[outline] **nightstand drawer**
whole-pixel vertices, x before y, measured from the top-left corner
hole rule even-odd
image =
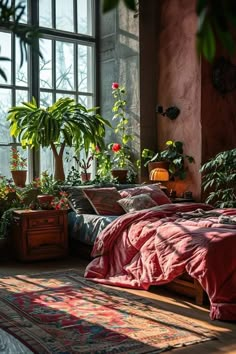
[[[29,231],[27,232],[26,236],[27,244],[28,248],[32,249],[35,248],[40,248],[49,247],[53,245],[60,244],[62,244],[63,240],[63,228],[59,227],[55,227],[57,228],[50,228],[50,232],[46,229],[45,228],[44,233],[42,229],[38,231],[37,230]]]
[[[57,215],[53,216],[49,216],[47,217],[46,215],[43,217],[32,218],[32,217],[28,219],[28,227],[31,228],[39,227],[48,226],[58,225],[59,223],[58,217]]]

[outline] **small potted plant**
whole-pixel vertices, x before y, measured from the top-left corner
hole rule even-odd
[[[91,155],[86,158],[79,158],[75,156],[73,156],[76,161],[78,164],[81,170],[80,175],[82,182],[90,181],[91,177],[91,173],[89,172],[88,171],[91,166],[93,158],[93,155]]]
[[[116,135],[117,141],[108,145],[109,150],[111,151],[112,157],[111,161],[112,165],[112,171],[111,169],[112,176],[118,180],[118,182],[123,183],[127,182],[128,174],[135,174],[135,169],[133,164],[131,158],[129,143],[134,140],[134,136],[130,132],[131,128],[129,124],[128,116],[127,112],[127,95],[126,90],[124,86],[120,86],[116,81],[112,85],[112,94],[114,99],[114,103],[112,108],[113,116],[113,120],[116,121],[116,125],[114,127],[114,131]]]
[[[38,202],[41,208],[44,209],[53,209],[53,207],[52,203],[55,197],[55,196],[58,192],[58,181],[53,178],[53,176],[48,174],[48,170],[41,173],[41,178],[36,178],[33,183],[33,186],[39,188],[41,193],[37,196]]]
[[[145,161],[144,166],[148,166],[149,174],[152,169],[159,167],[168,169],[170,175],[170,179],[178,178],[182,180],[186,178],[186,174],[185,159],[190,163],[194,163],[194,157],[184,154],[183,149],[183,142],[177,141],[168,140],[165,144],[167,148],[156,153],[153,151],[145,148],[142,152],[142,157]],[[159,163],[163,164],[160,167]]]
[[[10,155],[10,168],[13,180],[16,186],[21,187],[25,187],[26,180],[27,176],[27,158],[24,158],[20,153],[16,147],[12,146],[11,148]]]

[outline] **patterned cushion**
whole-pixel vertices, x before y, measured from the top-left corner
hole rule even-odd
[[[158,205],[157,204],[148,194],[140,194],[138,195],[121,199],[118,202],[123,208],[126,212],[131,212],[150,208]]]
[[[127,189],[120,191],[119,192],[122,198],[130,197],[133,196],[141,194],[149,194],[152,199],[159,205],[170,203],[171,203],[171,201],[168,197],[160,188],[158,184],[150,184],[148,185],[144,185],[133,188]]]
[[[83,190],[87,188],[91,188],[94,186],[91,185],[87,186],[73,186],[69,187],[65,186],[62,187],[62,190],[68,193],[68,198],[71,209],[77,213],[78,214],[96,214],[96,213],[93,207],[87,197],[84,195]]]
[[[83,191],[89,200],[98,215],[120,215],[124,214],[124,210],[122,208],[117,202],[121,197],[115,187],[110,187],[112,188],[100,188],[86,189]]]

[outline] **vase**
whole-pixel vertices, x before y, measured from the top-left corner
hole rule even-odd
[[[13,180],[16,186],[21,187],[25,187],[26,180],[27,176],[27,170],[12,170],[11,172]]]
[[[48,210],[53,209],[53,208],[52,204],[51,204],[55,197],[52,195],[46,194],[42,194],[44,195],[38,195],[37,198],[40,208],[44,210]]]
[[[113,177],[116,178],[117,181],[122,184],[122,183],[126,183],[127,182],[127,178],[128,170],[124,169],[113,169],[111,172]]]

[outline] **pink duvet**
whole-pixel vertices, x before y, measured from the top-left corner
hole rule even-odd
[[[166,204],[159,207],[126,214],[121,216],[109,225],[105,229],[96,239],[92,252],[93,260],[86,268],[85,277],[99,283],[147,290],[152,285],[164,284],[171,281],[178,276],[185,272],[197,279],[208,295],[210,302],[210,319],[229,320],[236,320],[236,209],[215,209],[204,204],[194,203],[186,204]]]

